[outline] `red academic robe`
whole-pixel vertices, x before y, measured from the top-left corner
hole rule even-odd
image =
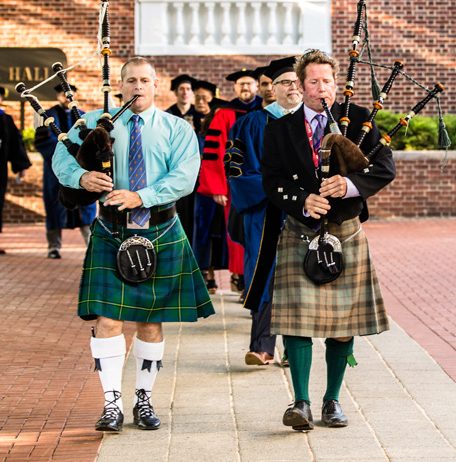
[[[228,184],[225,173],[224,162],[225,148],[230,129],[239,117],[243,116],[247,112],[241,110],[229,108],[221,108],[216,112],[207,132],[204,146],[199,179],[198,193],[208,196],[219,195],[224,195],[228,197],[228,205],[224,208],[225,214],[225,223],[228,223],[228,217],[231,204],[231,198]],[[231,273],[239,274],[243,274],[244,249],[241,245],[231,240],[227,233],[228,261],[228,268]]]

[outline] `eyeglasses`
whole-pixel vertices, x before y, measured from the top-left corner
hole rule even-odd
[[[257,82],[236,82],[235,84],[242,87],[243,86],[249,86],[249,87],[255,84]]]
[[[205,95],[195,95],[195,101],[201,101],[208,102],[212,99],[211,98]]]
[[[289,87],[293,84],[297,85],[298,79],[293,80],[285,79],[273,83],[273,85],[277,85],[280,84],[284,86],[285,87]]]

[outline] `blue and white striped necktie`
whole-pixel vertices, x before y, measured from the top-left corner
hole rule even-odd
[[[131,118],[132,123],[130,135],[129,162],[129,186],[131,191],[136,191],[145,188],[147,185],[147,178],[142,147],[140,116],[134,114]],[[131,220],[140,226],[143,226],[150,217],[150,210],[143,207],[137,207],[131,211]]]

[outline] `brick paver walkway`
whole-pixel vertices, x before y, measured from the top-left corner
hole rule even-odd
[[[84,247],[78,231],[65,231],[64,236],[63,260],[47,260],[43,226],[7,226],[0,236],[0,247],[7,249],[7,254],[0,257],[0,287],[1,299],[0,322],[2,333],[0,340],[0,461],[93,461],[96,456],[102,435],[93,430],[93,424],[98,417],[102,403],[98,378],[94,373],[89,348],[90,324],[82,322],[74,315]],[[456,309],[454,305],[456,278],[453,268],[456,262],[456,219],[391,222],[371,222],[365,225],[390,315],[433,356],[451,377],[456,381],[455,336]],[[218,279],[224,289],[229,287],[226,273],[218,273]],[[131,339],[131,328],[126,338]]]

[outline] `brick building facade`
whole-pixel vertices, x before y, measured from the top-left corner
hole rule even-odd
[[[447,88],[442,100],[443,111],[456,113],[456,55],[456,40],[451,27],[456,18],[456,10],[447,3],[434,0],[380,0],[367,2],[370,34],[375,62],[391,65],[397,58],[405,62],[405,71],[430,88],[438,80]],[[15,0],[3,0],[0,5],[0,35],[3,44],[13,47],[57,47],[64,51],[71,65],[95,53],[99,2],[94,0],[70,0],[63,5],[57,0],[19,2]],[[222,97],[231,98],[231,83],[224,81],[224,76],[235,68],[260,66],[272,58],[267,55],[203,55],[199,56],[159,56],[154,59],[159,79],[157,107],[165,108],[173,102],[173,95],[169,91],[169,80],[178,73],[189,72],[201,79],[213,81],[219,85]],[[410,191],[410,181],[423,190],[423,183],[415,172],[432,171],[427,181],[435,184],[435,175],[440,179],[438,161],[399,160],[399,173],[404,169],[404,179],[400,173],[394,184],[373,201],[373,210],[379,204],[377,216],[408,215],[415,209],[406,206],[398,210],[397,202],[403,191]],[[124,59],[135,54],[135,0],[110,0],[112,48],[112,80],[113,86]],[[344,83],[347,58],[347,51],[350,47],[357,0],[332,0],[331,5],[331,28],[333,53],[341,62],[340,87]],[[101,78],[96,59],[92,59],[71,72],[70,79],[80,88],[78,100],[86,110],[101,106]],[[31,207],[30,203],[40,195],[39,180],[39,162],[36,158],[32,184],[17,185],[11,184],[10,191],[17,204],[22,194],[25,203],[22,214],[8,199],[4,216],[6,221],[36,220],[42,213],[41,207]],[[423,97],[423,92],[403,78],[394,87],[387,108],[404,113]],[[367,67],[358,65],[355,102],[370,106],[370,93]],[[455,194],[453,158],[443,181],[449,185],[453,199]],[[428,207],[428,215],[455,215],[454,204],[444,209]],[[7,110],[17,116],[19,103],[6,103]],[[26,104],[26,126],[30,126],[32,110]],[[383,83],[390,71],[380,70],[379,83]],[[389,202],[396,202],[395,208],[386,208]],[[428,113],[435,110],[435,105],[430,103]],[[422,209],[416,209],[416,215],[422,215]]]

